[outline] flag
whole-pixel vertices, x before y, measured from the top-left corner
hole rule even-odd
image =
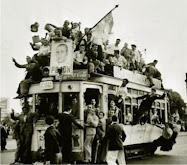
[[[103,45],[101,43],[102,40],[102,43],[106,42],[110,34],[111,34],[114,22],[113,19],[112,12],[111,12],[105,17],[104,18],[104,19],[96,25],[97,26],[93,28],[92,32],[93,40],[94,40],[93,42],[99,45]]]

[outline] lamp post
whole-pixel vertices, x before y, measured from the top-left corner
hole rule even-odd
[[[62,77],[62,67],[60,67],[59,69],[58,67],[59,79],[59,100],[58,109],[59,113],[62,113],[62,93],[61,89]]]

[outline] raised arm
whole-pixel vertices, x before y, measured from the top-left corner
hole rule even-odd
[[[19,62],[18,64],[14,58],[12,58],[13,62],[14,62],[16,67],[21,68],[26,68],[26,64],[20,65]]]
[[[163,95],[159,96],[157,96],[157,99],[164,99],[164,98],[166,95],[164,92]]]
[[[14,108],[13,110],[12,108],[11,119],[15,120],[19,120],[19,117],[15,116],[14,112]]]
[[[147,94],[142,96],[136,97],[136,99],[143,99],[147,97],[149,95]]]
[[[50,24],[48,24],[55,28],[61,29],[61,27],[57,27],[56,25]]]

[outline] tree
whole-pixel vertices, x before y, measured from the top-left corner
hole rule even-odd
[[[8,126],[12,127],[13,125],[13,123],[10,117],[10,115],[6,115],[8,116],[5,116],[2,122],[7,124]]]
[[[178,110],[179,114],[181,117],[182,118],[184,118],[185,113],[184,108],[185,110],[186,105],[178,92],[171,90],[173,89],[169,89],[165,91],[169,94],[168,95],[170,106],[170,113],[172,114],[176,111],[174,110]]]

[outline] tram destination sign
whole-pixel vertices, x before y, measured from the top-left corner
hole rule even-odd
[[[44,90],[46,90],[53,89],[54,85],[53,87],[53,81],[45,81],[40,83],[40,88]]]

